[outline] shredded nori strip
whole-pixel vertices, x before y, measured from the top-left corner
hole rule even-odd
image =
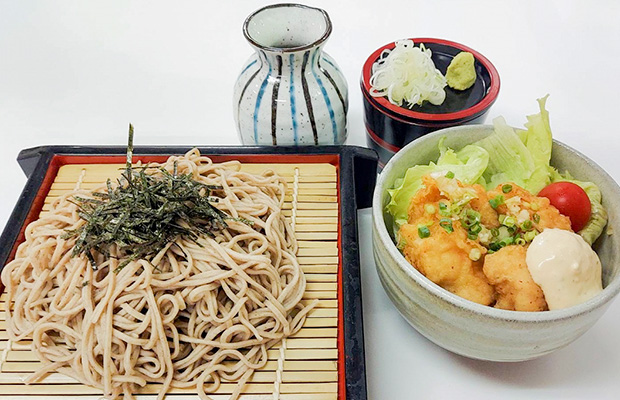
[[[108,179],[106,192],[93,192],[93,199],[75,196],[71,201],[78,206],[78,215],[87,222],[77,230],[66,230],[63,238],[76,238],[72,256],[84,254],[89,260],[93,269],[97,269],[94,253],[98,253],[110,257],[110,247],[115,243],[121,255],[122,260],[115,272],[119,271],[131,261],[137,259],[148,259],[156,254],[169,243],[181,238],[186,238],[197,241],[198,237],[205,235],[213,237],[215,232],[227,227],[226,220],[233,218],[210,203],[218,199],[212,192],[222,190],[221,186],[206,185],[195,180],[191,173],[178,174],[175,161],[173,174],[161,167],[157,168],[148,166],[132,167],[133,139],[133,127],[130,123],[126,167],[116,186]]]

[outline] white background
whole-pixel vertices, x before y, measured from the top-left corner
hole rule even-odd
[[[128,122],[136,126],[136,144],[216,145],[239,144],[232,116],[232,88],[242,65],[252,52],[240,29],[247,14],[267,3],[256,1],[108,2],[60,1],[0,1],[0,158],[3,162],[0,196],[0,226],[4,226],[26,180],[15,160],[20,149],[45,144],[125,144]],[[365,145],[359,78],[364,58],[381,45],[405,37],[436,37],[457,41],[478,50],[493,62],[501,75],[501,91],[488,117],[503,115],[513,126],[522,126],[526,115],[537,112],[536,98],[551,93],[548,104],[554,137],[586,153],[620,182],[620,134],[617,122],[620,109],[620,2],[610,1],[376,1],[309,1],[329,12],[334,28],[325,50],[338,61],[350,85],[349,144]],[[384,293],[376,276],[371,250],[369,211],[360,211],[360,227],[368,389],[370,400],[430,399],[439,398],[468,399],[565,399],[594,398],[617,399],[620,395],[620,302],[614,303],[596,326],[572,345],[536,361],[513,364],[479,362],[453,355],[425,340],[400,317]]]

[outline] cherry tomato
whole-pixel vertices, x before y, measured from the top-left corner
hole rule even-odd
[[[591,203],[585,191],[579,186],[570,182],[556,182],[547,186],[540,191],[538,196],[548,198],[551,204],[558,209],[561,214],[569,217],[573,231],[578,232],[586,225],[590,217],[591,211]]]

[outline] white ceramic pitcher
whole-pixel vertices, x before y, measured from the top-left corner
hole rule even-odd
[[[324,145],[343,144],[346,139],[346,116],[348,105],[348,90],[345,78],[332,58],[322,51],[322,47],[330,35],[332,27],[328,14],[324,10],[297,4],[276,4],[259,9],[247,18],[243,27],[244,36],[256,51],[245,64],[235,85],[233,103],[235,121],[243,144],[250,145]]]

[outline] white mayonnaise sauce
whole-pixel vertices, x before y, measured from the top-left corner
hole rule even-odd
[[[602,291],[601,264],[597,255],[588,244],[577,234],[562,229],[545,229],[542,233],[535,237],[527,250],[526,261],[529,270],[534,281],[541,287],[550,310],[566,308],[586,301]]]

